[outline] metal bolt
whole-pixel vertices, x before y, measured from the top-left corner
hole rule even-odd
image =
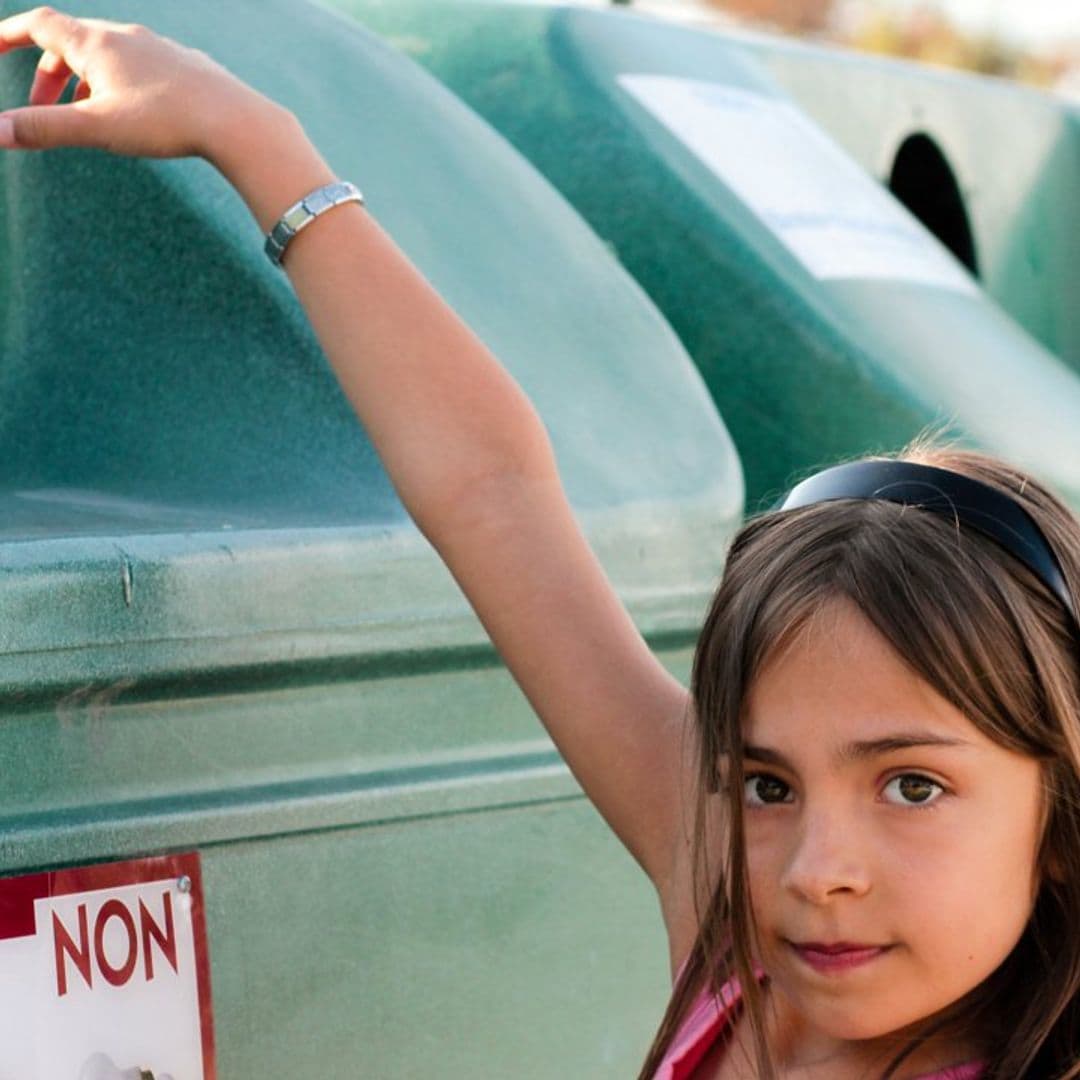
[[[178,891],[185,894],[190,893],[192,886],[191,878],[187,875],[181,875],[176,882],[176,887]]]

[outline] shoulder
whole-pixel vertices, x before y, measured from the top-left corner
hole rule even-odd
[[[710,1055],[720,1052],[721,1042],[720,1037],[733,1029],[740,1016],[741,987],[737,978],[732,977],[716,992],[707,987],[700,993],[691,1006],[653,1080],[682,1080],[693,1075],[703,1062],[711,1061]]]

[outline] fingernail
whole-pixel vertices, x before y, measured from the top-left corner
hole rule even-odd
[[[14,122],[11,117],[0,116],[0,148],[11,148],[15,147]]]

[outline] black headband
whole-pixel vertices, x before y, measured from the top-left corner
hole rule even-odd
[[[777,510],[789,510],[820,502],[847,498],[884,500],[940,513],[991,538],[1025,565],[1051,590],[1076,622],[1076,611],[1058,562],[1049,544],[1035,522],[1019,503],[995,488],[966,476],[945,469],[909,462],[890,460],[868,460],[829,468],[805,480],[792,489]]]

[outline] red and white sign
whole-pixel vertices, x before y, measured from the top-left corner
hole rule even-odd
[[[55,871],[0,881],[0,1080],[137,1080],[151,1074],[155,1080],[215,1080],[208,957],[199,857],[192,853]]]

